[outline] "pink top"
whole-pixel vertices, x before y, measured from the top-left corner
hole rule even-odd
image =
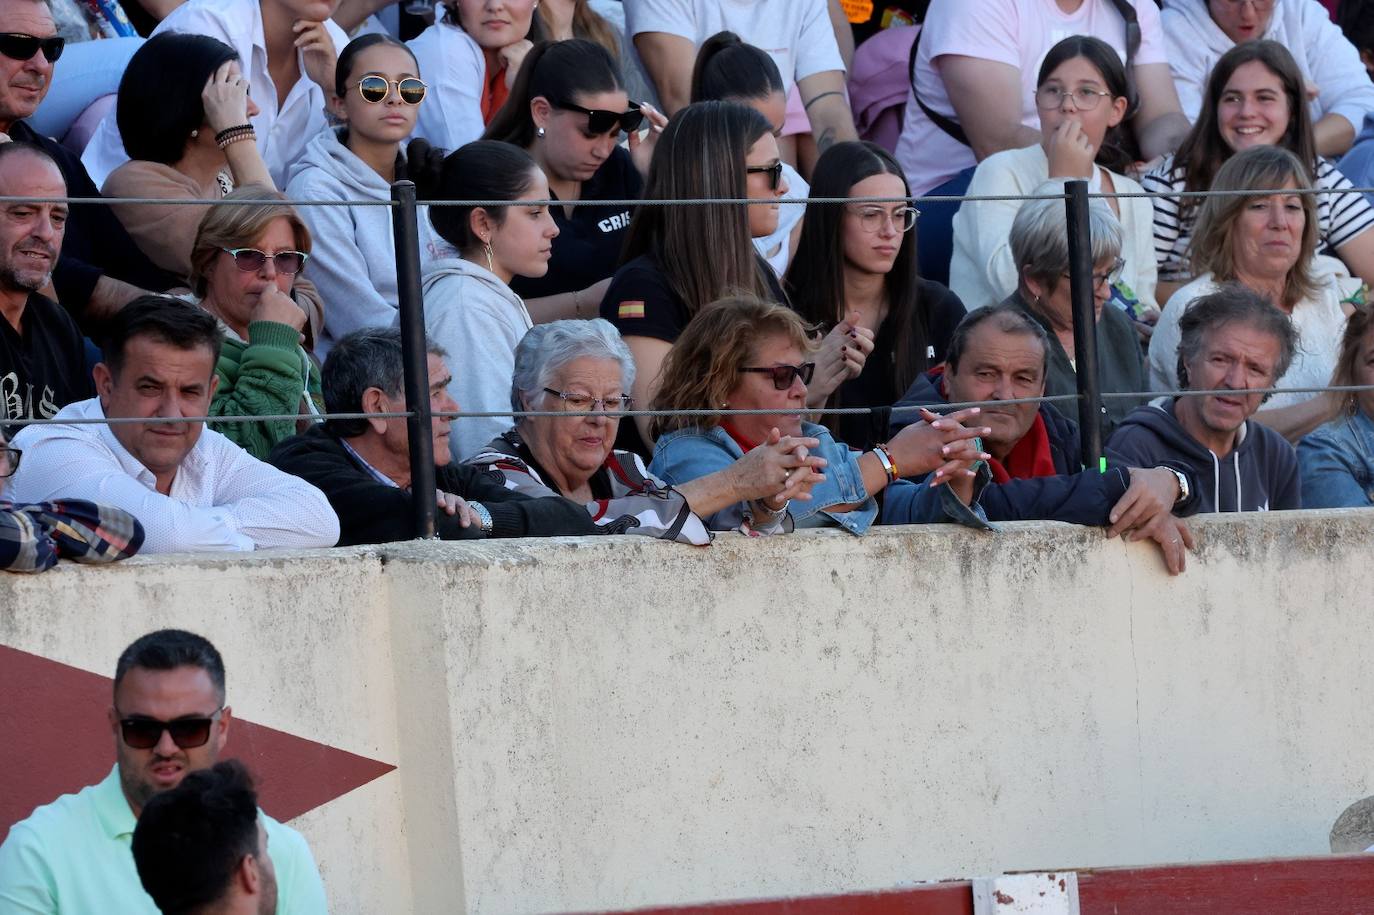
[[[932,0],[920,39],[915,71],[923,102],[934,111],[958,120],[938,73],[939,56],[959,55],[1006,63],[1019,69],[1022,87],[1021,120],[1026,127],[1039,128],[1039,119],[1033,98],[1038,70],[1045,55],[1059,41],[1072,35],[1091,35],[1106,41],[1125,59],[1125,23],[1110,0],[1083,0],[1075,13],[1064,13],[1055,0]],[[926,117],[909,92],[904,129],[896,153],[915,194],[925,193],[976,163],[972,150],[951,138]],[[1154,0],[1134,0],[1142,38],[1135,64],[1167,63],[1159,12]]]

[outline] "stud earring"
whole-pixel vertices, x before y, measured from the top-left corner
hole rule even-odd
[[[190,133],[190,138],[197,138],[199,133],[198,129],[193,129]]]
[[[545,127],[539,126],[536,130],[536,136],[542,139],[545,135]]]

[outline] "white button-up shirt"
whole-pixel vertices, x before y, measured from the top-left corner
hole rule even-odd
[[[256,0],[190,0],[175,9],[153,30],[153,35],[171,31],[200,34],[219,39],[234,49],[249,83],[251,96],[261,111],[252,120],[257,136],[257,145],[277,187],[285,188],[290,166],[300,157],[308,140],[326,126],[324,91],[305,75],[305,63],[297,51],[301,75],[278,109],[278,91],[270,75],[260,5]],[[128,160],[112,109],[99,125],[81,158],[96,187],[102,187],[110,172]],[[348,35],[330,19],[325,25],[338,53],[348,44]],[[157,104],[155,98],[144,103]]]
[[[309,548],[333,546],[339,539],[339,521],[323,493],[309,483],[256,459],[220,433],[205,429],[178,469],[167,496],[157,492],[155,476],[118,441],[107,424],[80,425],[31,425],[16,434],[13,445],[25,452],[22,465],[9,482],[8,497],[21,503],[80,498],[125,509],[141,521],[146,533],[143,553],[243,551],[275,547]],[[54,418],[105,418],[98,398],[66,405]]]

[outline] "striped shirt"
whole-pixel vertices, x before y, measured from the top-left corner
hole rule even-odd
[[[1315,186],[1324,190],[1344,192],[1317,194],[1319,233],[1318,253],[1331,253],[1331,249],[1338,249],[1374,225],[1374,209],[1330,160],[1318,157]],[[1186,219],[1180,219],[1181,196],[1151,198],[1154,208],[1153,232],[1159,279],[1165,281],[1186,280],[1192,276],[1189,247],[1200,204],[1194,206]],[[1147,192],[1181,194],[1185,187],[1186,173],[1182,168],[1175,169],[1173,157],[1169,156],[1156,168],[1142,177],[1141,183]]]

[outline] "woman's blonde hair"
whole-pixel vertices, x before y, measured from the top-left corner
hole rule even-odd
[[[191,284],[197,296],[204,298],[208,287],[208,273],[222,250],[251,246],[276,218],[285,218],[291,224],[296,250],[309,254],[312,244],[310,232],[286,197],[274,189],[263,185],[244,185],[225,196],[224,201],[247,200],[282,201],[253,204],[241,204],[210,206],[199,226],[191,255]]]
[[[730,394],[740,383],[741,370],[753,356],[760,341],[773,335],[782,336],[806,353],[814,349],[809,328],[793,309],[750,295],[737,295],[711,302],[694,316],[679,337],[663,363],[660,386],[653,405],[655,410],[696,410],[724,408]],[[654,438],[681,428],[711,429],[720,424],[721,416],[663,416],[652,418],[651,429]]]
[[[1358,305],[1349,317],[1345,326],[1335,367],[1330,382],[1331,386],[1352,386],[1358,384],[1355,377],[1362,342],[1374,327],[1374,305]],[[1358,411],[1358,392],[1336,392],[1340,404],[1339,413],[1353,414]]]
[[[1193,270],[1197,274],[1210,272],[1218,283],[1237,280],[1234,254],[1233,233],[1240,214],[1256,197],[1252,195],[1210,196],[1204,199],[1190,246]],[[1308,170],[1292,152],[1277,146],[1251,147],[1234,155],[1221,167],[1211,187],[1212,191],[1239,191],[1268,190],[1282,193],[1283,185],[1291,178],[1298,189],[1310,189],[1312,184]],[[1305,220],[1297,263],[1289,272],[1285,282],[1284,301],[1273,304],[1289,308],[1316,292],[1316,283],[1311,272],[1312,260],[1315,254],[1319,227],[1315,194],[1297,194],[1302,203]]]

